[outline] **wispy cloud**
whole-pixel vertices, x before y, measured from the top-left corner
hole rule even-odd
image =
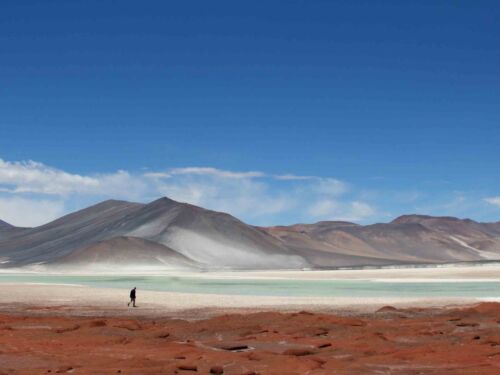
[[[144,174],[145,177],[152,178],[171,178],[177,175],[193,175],[208,176],[224,178],[239,179],[245,179],[252,178],[265,177],[264,173],[258,171],[240,172],[230,171],[209,167],[185,167],[181,168],[173,168],[166,171],[161,172],[148,172]]]
[[[208,167],[187,167],[135,173],[122,170],[105,174],[99,173],[84,175],[67,172],[35,161],[15,162],[0,160],[0,197],[3,201],[3,209],[0,213],[0,218],[6,219],[13,218],[16,224],[33,225],[50,220],[67,209],[79,208],[102,199],[114,198],[146,202],[162,196],[216,210],[227,212],[254,224],[268,224],[319,219],[366,220],[375,215],[377,211],[371,205],[353,196],[352,189],[346,182],[329,177],[286,175],[272,175],[259,171],[231,171]],[[24,208],[31,204],[32,210],[18,210],[22,204]]]
[[[305,176],[289,174],[284,174],[282,175],[275,175],[274,178],[278,180],[289,181],[299,181],[316,179],[318,177],[312,176]]]
[[[33,193],[50,194],[61,195],[76,191],[88,191],[99,187],[99,180],[87,176],[83,176],[76,174],[71,174],[33,161],[19,162],[10,162],[0,159],[0,183],[2,185],[2,190],[6,190],[15,193],[24,193],[28,192]]]
[[[11,162],[0,159],[0,191],[17,194],[26,193],[59,196],[65,196],[74,194],[89,195],[101,195],[128,198],[140,197],[147,191],[148,187],[143,179],[126,171],[120,170],[114,173],[89,175],[87,176],[71,173],[57,169],[35,161]]]
[[[498,197],[494,197],[484,198],[483,200],[491,205],[497,206],[500,207],[500,196]]]
[[[7,161],[0,159],[0,219],[19,225],[29,226],[42,224],[70,211],[110,198],[144,202],[148,202],[163,196],[215,210],[227,212],[251,224],[266,225],[325,220],[344,220],[364,223],[385,220],[404,213],[421,213],[467,217],[484,218],[485,213],[495,220],[500,204],[500,197],[493,195],[485,198],[459,191],[441,192],[439,196],[421,191],[416,188],[401,191],[387,190],[371,190],[365,187],[357,187],[345,181],[332,177],[308,176],[289,174],[270,174],[259,171],[234,171],[208,167],[197,167],[169,168],[144,172],[132,172],[121,170],[110,173],[79,174],[66,171],[34,161]]]
[[[375,215],[376,213],[376,209],[365,202],[356,201],[348,202],[339,201],[332,199],[327,199],[323,200],[320,200],[312,204],[308,209],[309,215],[317,220],[330,220],[353,221],[355,222],[362,221]]]
[[[247,179],[252,178],[263,177],[266,175],[262,172],[256,171],[242,172],[238,172],[223,170],[215,168],[207,167],[186,167],[184,168],[175,168],[170,170],[170,174],[175,175],[204,175],[223,178],[238,179]]]
[[[40,225],[57,218],[61,216],[65,213],[64,202],[60,200],[34,199],[15,197],[4,197],[0,198],[0,219],[16,226],[26,226],[28,227]]]

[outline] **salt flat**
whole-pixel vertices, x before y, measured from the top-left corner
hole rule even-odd
[[[401,267],[389,268],[330,270],[304,270],[300,271],[294,270],[226,272],[217,272],[201,274],[202,277],[256,278],[278,278],[312,280],[325,280],[329,279],[342,280],[368,279],[375,280],[382,280],[386,279],[407,281],[416,280],[420,281],[431,280],[481,280],[500,281],[500,263],[491,263],[487,264],[464,264],[408,268]]]
[[[138,290],[138,308],[127,308],[128,291],[122,289],[104,288],[96,288],[84,286],[3,284],[0,290],[0,310],[12,312],[20,309],[24,310],[36,307],[32,312],[43,312],[44,307],[50,308],[53,313],[54,306],[62,313],[82,315],[109,314],[182,316],[183,317],[204,317],[237,310],[246,311],[262,311],[266,310],[283,311],[296,311],[305,310],[321,312],[372,312],[386,305],[401,307],[436,307],[471,304],[479,302],[479,298],[372,298],[350,297],[335,298],[315,297],[285,297],[176,293]]]

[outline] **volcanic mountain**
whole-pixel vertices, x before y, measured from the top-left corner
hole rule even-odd
[[[167,198],[162,198],[148,204],[140,204],[113,200],[109,200],[65,216],[40,227],[15,231],[11,228],[6,230],[8,235],[0,237],[0,256],[3,260],[3,265],[14,267],[38,264],[51,265],[83,265],[98,262],[112,265],[116,263],[124,264],[126,258],[129,265],[142,265],[147,264],[155,266],[176,267],[189,265],[204,268],[298,268],[310,266],[307,260],[288,248],[280,241],[263,230],[246,224],[227,214],[208,210],[188,204],[177,202]]]
[[[402,216],[391,222],[364,226],[348,222],[326,221],[313,224],[298,224],[289,226],[257,227],[245,224],[233,216],[165,198],[146,204],[109,200],[70,214],[44,225],[33,228],[18,228],[0,220],[0,267],[36,266],[49,268],[147,267],[211,269],[287,269],[393,265],[404,264],[432,264],[474,261],[500,260],[500,223],[480,223],[467,219],[413,215]]]
[[[266,228],[267,232],[280,240],[289,248],[304,256],[316,266],[331,267],[361,265],[398,264],[411,263],[444,263],[474,261],[500,260],[500,223],[480,223],[467,219],[460,219],[452,217],[436,217],[421,215],[404,215],[390,222],[363,226],[352,223],[329,221],[312,224],[302,224]],[[362,257],[355,264],[352,257]]]

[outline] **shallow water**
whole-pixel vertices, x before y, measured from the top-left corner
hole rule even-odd
[[[135,286],[139,289],[145,290],[192,293],[267,296],[326,297],[456,297],[500,298],[500,281],[475,281],[441,282],[428,281],[422,282],[397,282],[369,280],[301,280],[281,279],[277,280],[249,279],[241,279],[171,276],[85,276],[63,275],[19,274],[0,274],[0,283],[24,283],[80,285],[110,288],[129,289]]]

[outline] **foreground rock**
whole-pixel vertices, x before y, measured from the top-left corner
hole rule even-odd
[[[484,303],[473,307],[458,309],[402,309],[385,308],[372,315],[341,316],[304,312],[289,314],[270,312],[250,314],[231,314],[194,322],[187,320],[114,317],[89,317],[59,316],[50,313],[36,316],[25,313],[0,315],[0,374],[46,374],[50,373],[93,374],[245,374],[278,375],[361,374],[500,374],[500,303]]]

